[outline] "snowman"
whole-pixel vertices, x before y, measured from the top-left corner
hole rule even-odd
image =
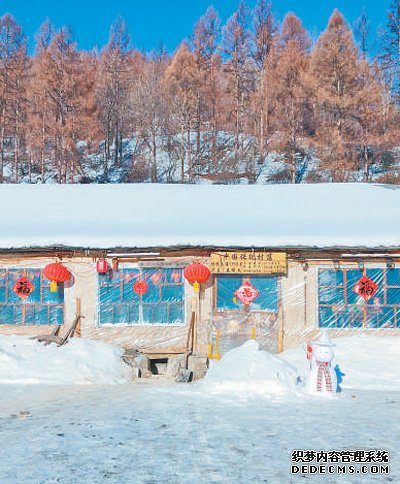
[[[335,371],[331,365],[334,355],[333,348],[335,345],[330,339],[327,333],[323,332],[318,340],[311,341],[312,350],[311,355],[311,367],[306,382],[306,392],[312,395],[321,396],[334,396],[337,391],[337,376]]]

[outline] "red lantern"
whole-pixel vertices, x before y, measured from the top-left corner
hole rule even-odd
[[[99,259],[96,264],[96,268],[98,273],[100,274],[104,274],[108,272],[108,264],[106,260],[104,259]]]
[[[43,275],[51,281],[50,286],[50,292],[57,292],[57,283],[62,283],[68,281],[71,277],[71,273],[64,265],[59,262],[55,262],[57,263],[52,263],[47,265],[43,270]]]
[[[198,293],[200,289],[200,284],[207,282],[211,275],[211,273],[208,267],[198,262],[195,262],[185,268],[184,273],[185,278],[191,283],[193,284],[194,290]]]
[[[136,294],[140,296],[144,295],[148,290],[148,285],[146,281],[142,280],[137,280],[133,285],[133,289]]]

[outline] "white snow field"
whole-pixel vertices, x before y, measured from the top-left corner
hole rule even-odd
[[[331,483],[400,482],[400,381],[399,377],[400,339],[393,337],[354,336],[335,339],[338,363],[343,374],[342,392],[336,398],[322,399],[305,395],[296,381],[307,373],[304,347],[295,348],[277,356],[259,350],[256,342],[250,341],[226,354],[220,362],[214,362],[206,379],[192,384],[177,384],[155,379],[128,383],[116,349],[94,342],[83,342],[77,347],[72,340],[65,348],[39,347],[39,343],[16,337],[0,337],[0,379],[9,383],[0,385],[0,483],[194,483],[271,483],[326,482]],[[290,475],[290,452],[296,449],[330,450],[381,449],[390,451],[390,475]],[[54,385],[53,366],[58,367],[60,385]],[[89,349],[98,361],[91,363],[85,356]],[[100,384],[93,384],[93,375],[98,375]],[[44,352],[49,352],[48,364],[44,363]],[[22,347],[30,356],[29,360],[22,354]],[[109,382],[99,379],[102,371]],[[15,380],[10,368],[16,368]],[[79,376],[80,366],[86,377]],[[66,378],[68,371],[75,376]],[[27,377],[22,376],[24,365]]]

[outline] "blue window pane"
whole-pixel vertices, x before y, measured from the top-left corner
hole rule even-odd
[[[327,307],[320,307],[319,312],[319,326],[325,328],[332,328],[336,326],[336,317],[331,308]]]
[[[242,306],[240,302],[235,298],[234,293],[241,285],[244,279],[240,276],[228,276],[222,275],[216,277],[217,291],[217,309],[237,309]]]
[[[390,269],[386,271],[386,275],[387,285],[392,286],[390,285],[395,285],[400,286],[400,269]]]
[[[4,286],[6,285],[7,271],[6,269],[0,269],[0,285]]]
[[[127,323],[128,322],[133,324],[139,322],[139,305],[137,304],[130,304],[128,307],[128,311],[129,315]]]
[[[50,310],[50,324],[62,324],[63,320],[63,308],[57,307],[51,307]]]
[[[161,303],[154,306],[154,321],[152,322],[159,324],[164,323],[168,323],[168,306],[165,304],[161,304]]]
[[[113,324],[114,322],[113,312],[113,308],[109,306],[101,305],[100,306],[99,317],[101,325],[102,324]]]
[[[182,285],[178,285],[176,286],[164,286],[162,289],[162,301],[167,302],[178,302],[183,300],[183,287]]]
[[[22,307],[20,304],[19,306],[15,305],[13,308],[13,318],[12,323],[15,324],[20,325],[18,324],[23,324],[23,316],[22,311]]]
[[[387,304],[392,305],[400,305],[400,288],[388,288],[387,291]]]
[[[146,323],[150,324],[154,324],[154,306],[152,305],[147,304],[143,304],[143,321]]]
[[[116,303],[120,302],[121,294],[120,287],[101,287],[100,290],[100,302],[103,303]]]
[[[182,269],[173,268],[175,269],[168,268],[170,269],[164,269],[165,277],[165,282],[169,284],[182,284],[183,280],[182,273],[183,275],[183,273]]]
[[[13,306],[7,305],[3,305],[1,306],[0,307],[0,323],[3,324],[12,324],[14,323],[14,319]]]
[[[43,294],[43,302],[49,304],[62,304],[64,301],[64,285],[63,283],[59,283],[58,285],[57,283],[57,291],[55,292],[51,292],[49,287],[43,288],[42,292]]]
[[[262,310],[272,312],[277,312],[278,308],[278,281],[277,277],[253,277],[249,280],[253,285],[260,293],[254,301],[249,307],[253,310]]]
[[[183,323],[184,319],[184,307],[183,303],[181,304],[171,304],[169,307],[169,322],[173,324],[179,324]]]
[[[114,309],[113,322],[114,323],[125,323],[125,324],[129,323],[129,312],[128,307],[124,304],[117,304],[112,308]]]
[[[352,327],[358,328],[363,327],[364,313],[364,306],[362,305],[353,305],[348,307],[348,310],[350,325]]]
[[[0,286],[0,303],[2,303],[6,302],[6,288],[4,286]]]
[[[321,304],[339,304],[343,303],[344,299],[344,291],[342,288],[330,287],[320,287],[319,292],[319,300]]]
[[[319,285],[322,286],[342,286],[343,284],[343,271],[329,270],[320,270],[319,273]]]
[[[395,321],[395,313],[394,308],[389,308],[385,307],[379,315],[378,327],[385,328],[393,328],[396,326]]]
[[[126,284],[127,283],[124,284],[123,289],[122,300],[125,302],[130,302],[138,304],[140,299],[140,296],[135,293],[133,289],[133,281],[132,283]]]

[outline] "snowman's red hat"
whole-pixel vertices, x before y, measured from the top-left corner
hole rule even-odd
[[[312,343],[313,346],[325,346],[332,347],[336,346],[335,343],[332,342],[329,336],[326,332],[322,332],[318,340],[313,340]]]

